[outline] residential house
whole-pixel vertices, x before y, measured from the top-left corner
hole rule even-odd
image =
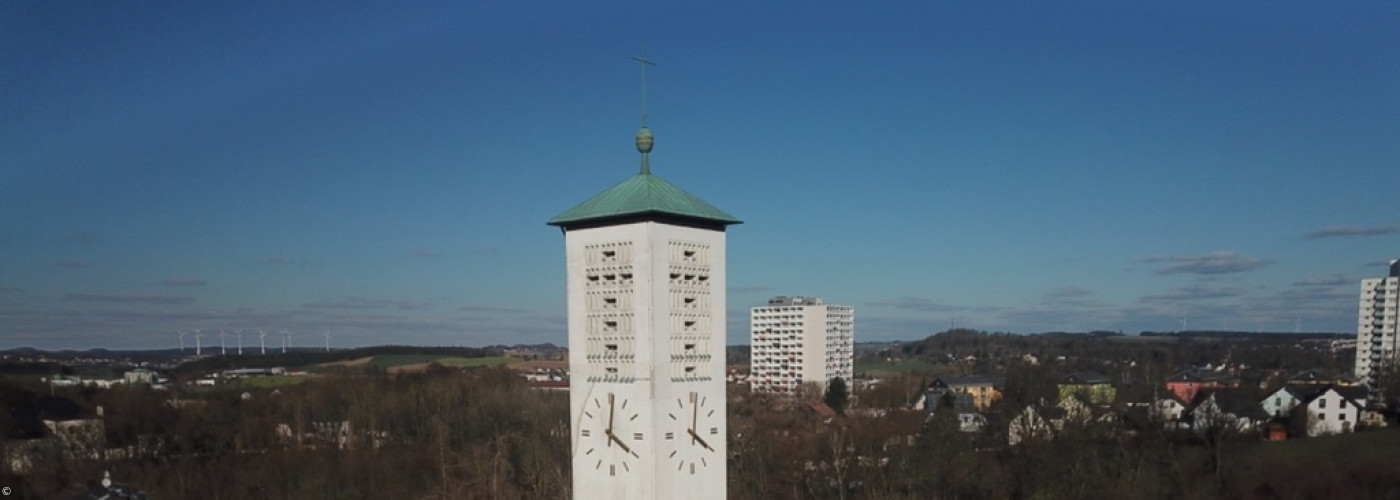
[[[1195,369],[1189,369],[1176,373],[1166,381],[1166,389],[1174,394],[1182,401],[1194,401],[1198,393],[1203,389],[1216,389],[1238,386],[1238,380],[1226,373],[1209,370]]]
[[[1008,444],[1013,446],[1027,440],[1047,440],[1053,438],[1053,429],[1050,422],[1043,417],[1032,406],[1028,406],[1010,421],[1008,428]]]
[[[1271,418],[1287,418],[1292,411],[1302,400],[1317,390],[1295,385],[1287,385],[1282,387],[1265,397],[1260,403],[1262,411]]]
[[[1165,428],[1177,428],[1181,423],[1182,417],[1186,414],[1187,404],[1180,399],[1173,393],[1168,394],[1153,401],[1148,412],[1149,421],[1163,424]]]
[[[1071,394],[1082,394],[1090,405],[1105,406],[1114,403],[1116,396],[1116,390],[1107,377],[1095,372],[1082,371],[1072,373],[1063,378],[1058,385],[1059,396],[1062,401]]]
[[[1303,426],[1304,430],[1309,437],[1331,434],[1348,433],[1353,432],[1361,418],[1364,408],[1353,399],[1332,386],[1328,386],[1299,403],[1293,414]]]
[[[129,385],[134,384],[140,384],[151,385],[156,384],[159,378],[158,374],[151,370],[143,368],[136,368],[125,373],[124,376],[125,383]]]
[[[1293,385],[1331,385],[1339,387],[1357,387],[1362,385],[1360,380],[1349,374],[1339,374],[1328,376],[1323,370],[1317,369],[1311,369],[1296,373],[1289,377],[1288,384]]]
[[[993,377],[973,375],[975,376],[945,377],[935,379],[926,390],[925,399],[925,409],[930,412],[936,410],[947,396],[951,398],[955,409],[964,410],[985,411],[993,402],[1001,397],[1000,388],[1001,380]]]
[[[1210,389],[1198,392],[1189,412],[1191,430],[1201,433],[1214,432],[1222,430],[1241,432],[1251,430],[1267,418],[1259,407],[1256,400],[1244,391],[1227,388],[1223,389]]]

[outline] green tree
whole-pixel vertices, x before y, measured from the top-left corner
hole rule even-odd
[[[845,382],[841,377],[833,377],[829,383],[823,399],[824,403],[838,414],[843,414],[848,402],[849,396],[849,392]]]

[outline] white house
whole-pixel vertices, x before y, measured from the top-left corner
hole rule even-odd
[[[1238,432],[1243,432],[1254,428],[1256,423],[1250,414],[1251,409],[1246,409],[1239,401],[1237,395],[1225,390],[1217,390],[1198,396],[1196,406],[1190,410],[1192,430],[1198,432],[1207,432],[1215,430],[1232,430]]]
[[[1025,440],[1038,439],[1050,439],[1053,434],[1053,430],[1049,422],[1044,418],[1031,406],[1027,406],[1024,410],[1011,420],[1008,430],[1008,444],[1015,445]]]
[[[1149,410],[1149,417],[1151,421],[1161,423],[1168,428],[1174,428],[1178,426],[1182,416],[1186,410],[1186,406],[1180,400],[1173,396],[1169,396],[1158,399],[1151,403]]]
[[[1265,414],[1277,418],[1287,417],[1290,413],[1301,401],[1306,395],[1301,394],[1297,388],[1289,386],[1285,386],[1270,394],[1263,399],[1260,403],[1261,407]]]
[[[1336,388],[1329,386],[1301,403],[1302,415],[1306,420],[1306,433],[1310,437],[1328,434],[1348,433],[1354,431],[1364,409],[1353,400],[1338,392]]]

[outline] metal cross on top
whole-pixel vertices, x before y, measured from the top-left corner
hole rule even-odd
[[[642,127],[645,128],[647,127],[648,118],[646,84],[646,67],[650,65],[655,65],[655,63],[646,58],[645,47],[643,47],[641,56],[633,57],[631,59],[638,62],[641,68],[642,86]]]

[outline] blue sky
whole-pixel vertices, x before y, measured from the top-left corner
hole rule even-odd
[[[640,93],[635,56],[643,47],[657,64],[649,73],[654,172],[745,221],[729,231],[729,339],[746,344],[747,308],[777,294],[816,295],[856,307],[860,340],[914,339],[956,325],[995,331],[1229,329],[1354,332],[1358,279],[1384,274],[1384,262],[1400,256],[1400,3],[1176,2],[1166,5],[921,2],[820,6],[802,2],[754,2],[716,7],[604,2],[354,2],[333,11],[271,2],[205,3],[7,2],[0,9],[0,348],[170,347],[179,329],[292,331],[294,344],[319,345],[328,329],[336,346],[394,343],[441,345],[565,342],[563,237],[544,221],[636,172]]]

